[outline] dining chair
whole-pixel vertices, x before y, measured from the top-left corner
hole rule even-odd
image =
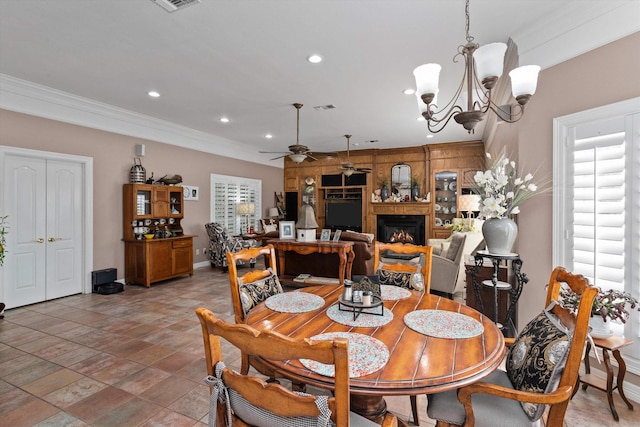
[[[453,390],[428,396],[428,416],[437,421],[437,426],[505,426],[514,427],[539,425],[539,420],[549,405],[545,426],[550,427],[562,427],[565,413],[574,387],[577,383],[578,373],[587,334],[592,302],[597,292],[597,288],[589,285],[588,279],[580,275],[573,274],[561,267],[556,267],[551,274],[546,297],[546,308],[525,327],[516,338],[504,338],[509,348],[506,358],[506,371],[500,370],[494,371],[482,381]],[[581,298],[576,314],[558,303],[561,286],[567,286]]]
[[[212,267],[218,267],[223,271],[227,271],[228,266],[225,254],[229,252],[236,252],[245,248],[258,247],[259,245],[257,241],[253,239],[244,239],[240,237],[229,236],[227,232],[221,224],[213,222],[205,224],[205,228],[209,237],[210,243],[208,256]],[[255,259],[244,260],[244,259],[239,263],[249,263],[252,268],[255,266]]]
[[[379,279],[379,284],[394,284],[416,290],[420,289],[412,283],[412,275],[418,270],[420,270],[423,284],[422,289],[425,293],[430,293],[432,265],[432,255],[433,247],[429,246],[423,246],[406,243],[389,243],[375,242],[374,263]],[[410,398],[413,421],[415,425],[419,425],[419,418],[417,404],[417,397],[413,395]],[[405,255],[398,260],[384,256],[389,252],[396,254]]]
[[[377,426],[379,425],[350,411],[348,341],[344,338],[337,338],[331,341],[316,341],[308,339],[293,339],[271,331],[259,331],[247,325],[227,323],[219,319],[208,309],[198,308],[196,312],[202,327],[208,376],[206,381],[210,386],[212,394],[209,416],[209,425],[228,426],[244,426],[269,425],[278,426],[329,425],[332,421],[337,427],[356,426]],[[317,396],[292,392],[278,384],[268,383],[258,377],[235,372],[224,366],[220,338],[224,339],[245,353],[273,360],[286,360],[309,359],[334,366],[335,387],[332,396]],[[391,414],[386,414],[382,425],[386,427],[397,426],[397,419]]]
[[[277,280],[277,270],[275,250],[271,244],[261,247],[247,248],[234,252],[226,252],[231,297],[235,320],[237,324],[245,324],[245,316],[249,309],[248,305],[252,306],[259,302],[258,299],[267,297],[276,292],[278,284],[274,287],[268,287],[264,282],[271,278]],[[242,356],[241,374],[247,374],[250,366],[252,366],[261,373],[273,377],[274,373],[258,359],[251,357],[242,351]],[[260,256],[264,256],[264,269],[252,269],[239,276],[238,271],[238,264],[242,264],[249,260],[255,260]],[[241,286],[253,284],[257,292],[247,291],[241,292]],[[265,288],[274,288],[273,292],[265,289]],[[243,297],[242,293],[244,293],[245,304],[243,304]],[[246,303],[248,299],[252,300],[250,304]],[[281,286],[278,291],[282,292]]]

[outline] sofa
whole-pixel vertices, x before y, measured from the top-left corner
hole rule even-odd
[[[315,253],[306,255],[298,254],[292,251],[287,251],[285,254],[285,267],[287,271],[283,272],[279,271],[280,275],[292,275],[297,276],[298,274],[307,273],[313,276],[328,277],[335,277],[339,261],[338,254],[323,254]],[[352,269],[352,275],[370,275],[374,273],[374,258],[375,244],[374,235],[349,231],[343,231],[340,237],[340,241],[354,241],[353,249],[355,254]],[[262,240],[263,245],[268,244],[270,240],[279,239],[279,231],[272,231],[265,234]],[[316,239],[320,240],[319,232]]]

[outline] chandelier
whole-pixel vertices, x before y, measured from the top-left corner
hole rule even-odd
[[[524,106],[535,92],[540,67],[535,65],[521,66],[509,72],[512,85],[512,93],[518,104],[511,106],[497,106],[492,99],[492,91],[503,71],[504,56],[507,48],[505,43],[493,43],[480,47],[469,34],[469,0],[466,0],[465,12],[466,20],[466,37],[467,43],[458,47],[458,52],[452,60],[457,63],[457,57],[461,55],[464,59],[465,69],[462,80],[453,98],[442,109],[438,110],[437,100],[439,75],[441,68],[440,64],[430,63],[419,66],[413,71],[416,81],[416,94],[423,102],[418,101],[422,115],[427,122],[427,127],[431,133],[437,133],[444,129],[452,117],[471,134],[476,126],[483,119],[489,110],[494,111],[503,122],[514,123],[524,115]]]

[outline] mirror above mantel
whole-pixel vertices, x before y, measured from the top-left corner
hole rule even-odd
[[[411,200],[411,168],[408,164],[402,163],[398,163],[392,167],[391,174],[391,192],[396,195],[404,199]]]

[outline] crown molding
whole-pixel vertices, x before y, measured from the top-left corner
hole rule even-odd
[[[527,28],[512,37],[518,46],[520,65],[538,64],[543,70],[627,36],[640,31],[640,1],[615,0],[594,2],[585,2],[584,7],[576,8],[574,3],[578,0],[571,2],[558,2],[558,8],[554,16],[541,21],[536,25]]]
[[[145,115],[78,96],[3,74],[0,74],[0,108],[16,112],[114,133],[154,141],[222,156],[280,168],[284,167],[284,161],[269,161],[268,156],[256,153],[255,148],[244,144]]]

